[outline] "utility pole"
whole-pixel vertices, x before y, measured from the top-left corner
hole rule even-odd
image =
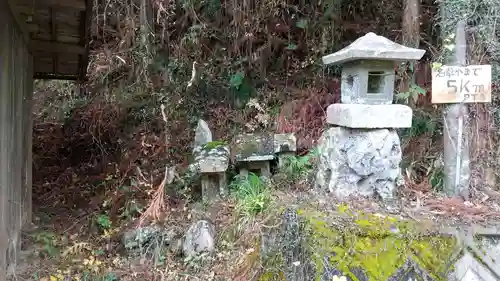
[[[470,172],[469,146],[467,125],[468,121],[468,105],[463,102],[459,103],[452,103],[444,105],[443,113],[444,133],[443,131],[444,141],[444,172],[445,176],[444,183],[444,190],[447,196],[461,196],[464,200],[468,200],[469,194]],[[455,66],[466,66],[467,43],[465,30],[466,25],[464,20],[458,22],[455,36],[454,53],[453,60],[448,64]]]

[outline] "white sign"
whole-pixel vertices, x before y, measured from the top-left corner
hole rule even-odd
[[[456,66],[444,66],[434,67],[432,69],[432,103],[464,103],[491,102],[491,65],[484,65]]]

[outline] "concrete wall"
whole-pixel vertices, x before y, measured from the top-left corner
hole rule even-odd
[[[6,269],[11,264],[15,263],[17,252],[20,246],[20,232],[23,225],[31,219],[31,143],[32,127],[31,106],[33,86],[32,57],[28,50],[25,40],[12,15],[6,0],[0,0],[0,281],[5,280]]]

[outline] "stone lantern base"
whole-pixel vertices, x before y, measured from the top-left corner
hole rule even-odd
[[[332,104],[327,109],[327,122],[334,125],[351,128],[370,128],[406,128],[411,127],[413,114],[412,109],[408,106],[399,104],[381,105],[357,104]]]
[[[394,129],[374,129],[363,131],[355,129],[340,127],[334,127],[326,130],[320,139],[318,147],[319,155],[318,169],[316,177],[316,186],[334,193],[339,198],[355,195],[368,196],[378,195],[385,199],[391,199],[396,187],[396,183],[401,174],[399,166],[402,159],[402,155],[399,137]]]
[[[320,139],[318,144],[319,156],[318,169],[316,177],[316,187],[332,192],[341,198],[351,195],[371,196],[377,195],[384,199],[391,199],[401,177],[400,165],[402,158],[402,151],[398,134],[392,127],[411,127],[412,109],[403,105],[370,105],[348,104],[332,104],[327,111],[327,120],[330,124],[338,126],[327,129]]]

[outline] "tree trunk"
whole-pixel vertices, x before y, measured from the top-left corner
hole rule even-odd
[[[404,0],[404,13],[402,25],[402,44],[407,47],[418,48],[420,43],[420,0]],[[401,93],[408,92],[411,84],[414,82],[414,67],[408,71],[408,67],[404,67],[401,72],[401,78],[399,86],[399,92]],[[414,62],[407,62],[405,65],[410,64]]]
[[[141,42],[140,46],[143,53],[142,62],[142,67],[137,68],[137,70],[135,74],[135,78],[140,80],[149,81],[148,73],[147,71],[152,60],[153,54],[151,38],[154,31],[153,26],[154,22],[153,17],[153,13],[151,0],[140,0],[140,36]]]

